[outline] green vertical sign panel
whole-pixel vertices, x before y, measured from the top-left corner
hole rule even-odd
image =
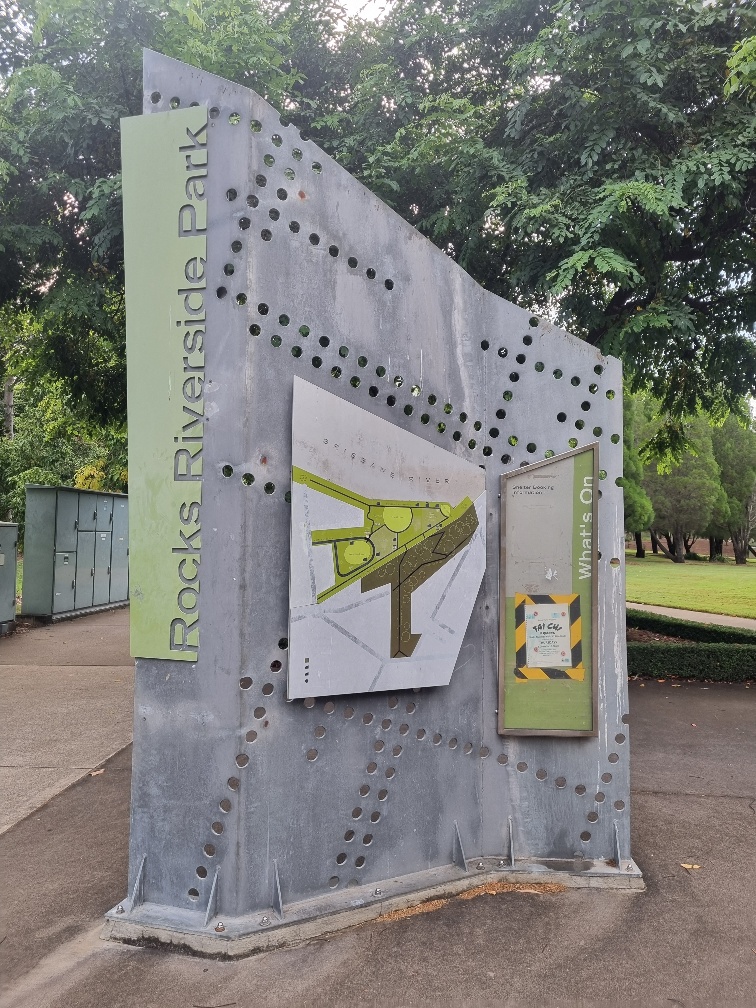
[[[206,107],[191,108],[122,120],[122,142],[126,279],[130,516],[131,655],[195,661],[199,652],[202,471],[202,451],[204,424],[204,352],[206,331],[207,181],[208,163]]]
[[[510,473],[501,477],[501,590],[499,685],[499,733],[505,734],[597,735],[596,712],[597,492],[598,446],[589,446]]]

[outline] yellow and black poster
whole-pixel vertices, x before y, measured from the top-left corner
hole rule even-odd
[[[516,655],[515,678],[521,681],[536,679],[570,679],[582,681],[586,675],[582,655],[582,627],[580,595],[534,595],[515,594],[515,641]]]

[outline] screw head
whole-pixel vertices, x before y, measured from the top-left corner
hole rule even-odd
[[[218,922],[214,928],[215,932],[221,933],[225,931],[225,926],[222,922]]]
[[[373,895],[377,897],[382,896],[383,894],[382,890],[380,888],[376,888],[373,892]]]
[[[270,922],[270,921],[269,917],[265,916],[263,916],[260,921],[260,925],[263,926],[267,926]]]
[[[483,862],[479,862],[476,866],[476,869],[480,871],[484,870],[485,866]]]
[[[502,860],[499,860],[497,865],[500,869],[506,867],[506,861]]]
[[[121,914],[125,913],[125,909],[124,909],[123,905],[118,905],[115,910],[116,914]]]

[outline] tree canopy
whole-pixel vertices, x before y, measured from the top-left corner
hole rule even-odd
[[[637,443],[651,441],[661,422],[658,404],[653,398],[640,394],[626,397],[624,419],[625,487],[625,529],[628,533],[649,530],[656,546],[671,559],[681,562],[689,553],[695,540],[702,537],[709,538],[710,558],[721,558],[724,541],[731,540],[736,563],[745,565],[751,537],[756,531],[756,421],[752,416],[743,422],[733,414],[720,423],[703,412],[685,423],[686,448],[675,460],[666,456],[644,464],[637,454]],[[636,535],[639,555],[643,555],[640,537]],[[660,542],[661,537],[667,541],[667,550]]]
[[[642,418],[637,415],[642,408],[642,400],[637,401],[635,397],[627,397],[624,402],[623,419],[623,472],[624,528],[626,532],[638,534],[652,527],[654,519],[654,511],[650,499],[643,486],[643,478],[644,466],[639,454],[640,431],[642,427]],[[642,546],[638,543],[639,555],[643,555]]]
[[[720,481],[720,471],[713,454],[711,424],[705,416],[699,416],[688,425],[689,446],[678,461],[660,469],[650,466],[644,477],[644,486],[653,506],[656,533],[667,538],[672,558],[678,562],[683,562],[686,552],[685,543],[686,533],[691,540],[704,531],[711,521],[716,507],[723,497]]]
[[[657,447],[680,443],[682,417],[703,408],[721,417],[756,389],[754,258],[754,203],[756,199],[756,106],[747,87],[724,89],[728,59],[753,22],[744,5],[726,2],[578,0],[547,5],[520,0],[465,2],[399,0],[379,27],[353,24],[340,47],[341,61],[327,64],[340,83],[317,82],[314,94],[319,114],[310,115],[314,130],[337,157],[491,290],[551,317],[602,350],[624,358],[632,389],[651,388],[672,423],[661,429]],[[313,82],[309,76],[301,86],[303,113],[307,117]]]
[[[654,450],[683,445],[686,416],[704,408],[720,419],[756,390],[753,209],[756,195],[756,99],[751,85],[753,14],[734,0],[625,0],[395,0],[381,20],[346,19],[332,0],[175,0],[165,5],[146,0],[0,0],[0,302],[36,317],[35,359],[39,371],[62,378],[76,407],[104,421],[124,416],[123,292],[118,119],[140,111],[141,48],[146,45],[256,89],[471,273],[485,287],[556,321],[597,347],[623,357],[631,387],[653,389],[669,422],[657,434]]]
[[[119,118],[141,113],[141,47],[151,47],[245,83],[279,102],[295,80],[293,72],[284,68],[284,38],[259,3],[207,0],[200,6],[192,3],[163,5],[149,0],[18,0],[0,0],[0,304],[34,313],[40,326],[34,357],[39,370],[62,377],[79,408],[102,420],[125,417],[125,375],[122,226],[121,222]]]
[[[746,563],[750,535],[756,528],[756,426],[753,422],[747,426],[738,423],[734,417],[728,417],[722,426],[712,431],[714,457],[721,471],[721,483],[725,501],[724,514],[720,522],[720,538],[731,538],[737,564]]]

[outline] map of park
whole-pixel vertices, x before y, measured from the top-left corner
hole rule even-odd
[[[363,510],[364,521],[361,527],[320,530],[311,532],[313,546],[328,546],[332,552],[334,584],[317,595],[319,604],[359,580],[363,593],[387,584],[391,586],[391,634],[390,653],[392,658],[411,657],[420,638],[411,628],[411,598],[414,591],[468,544],[479,524],[473,503],[467,496],[454,508],[449,502],[381,500],[369,500],[352,491],[295,467],[293,473],[293,481]]]

